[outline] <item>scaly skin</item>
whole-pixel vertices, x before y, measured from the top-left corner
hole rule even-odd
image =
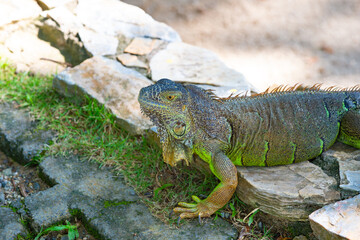
[[[208,217],[226,204],[230,199],[235,191],[238,182],[236,166],[271,166],[295,163],[315,158],[330,147],[337,140],[360,149],[360,94],[359,87],[346,91],[326,91],[318,90],[274,92],[246,98],[237,98],[219,99],[211,93],[193,85],[183,85],[163,78],[156,83],[141,90],[138,99],[142,110],[158,127],[163,150],[163,157],[165,162],[173,166],[181,160],[185,160],[187,164],[191,163],[193,153],[198,154],[204,161],[208,163],[212,172],[220,181],[219,185],[214,189],[206,199],[202,200],[195,196],[192,197],[195,203],[179,203],[173,212],[180,213],[180,218]]]

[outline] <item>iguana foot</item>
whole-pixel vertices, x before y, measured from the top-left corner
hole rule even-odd
[[[189,203],[181,202],[177,204],[181,207],[177,207],[172,210],[176,213],[180,213],[180,218],[194,218],[199,217],[201,220],[201,217],[209,217],[218,209],[213,210],[210,205],[209,203],[204,200],[200,200],[197,196],[192,196],[192,199],[197,203]]]

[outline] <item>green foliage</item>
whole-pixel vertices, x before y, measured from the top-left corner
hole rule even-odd
[[[39,233],[35,238],[34,240],[38,240],[41,236],[47,233],[54,231],[60,231],[67,230],[68,232],[68,236],[69,240],[74,240],[79,237],[79,234],[77,230],[77,226],[76,225],[72,225],[67,221],[66,220],[66,225],[63,225],[53,226],[46,229],[43,232],[42,228]]]
[[[154,199],[158,199],[159,195],[159,192],[164,189],[170,187],[175,186],[172,184],[166,184],[162,185],[162,186],[155,189],[154,192]]]

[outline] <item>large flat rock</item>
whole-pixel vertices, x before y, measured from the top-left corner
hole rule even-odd
[[[204,224],[200,226],[195,220],[184,224],[178,229],[167,225],[155,218],[141,201],[132,188],[125,185],[121,176],[116,176],[107,168],[100,169],[97,164],[82,160],[74,156],[68,157],[46,157],[40,165],[42,174],[52,184],[56,184],[53,187],[25,198],[25,205],[32,219],[31,224],[34,229],[38,230],[42,227],[46,227],[69,218],[73,215],[81,217],[88,229],[101,239],[119,240],[124,239],[144,239],[236,239],[237,231],[229,224],[221,219],[214,221],[210,219],[204,221]]]
[[[342,201],[337,202],[333,204],[328,205],[312,213],[309,217],[311,226],[314,232],[314,235],[320,240],[326,240],[330,239],[337,240],[349,239],[350,240],[355,240],[359,239],[360,235],[360,195],[355,196],[355,197]]]
[[[325,205],[340,199],[340,192],[336,190],[337,183],[335,179],[325,174],[320,167],[319,167],[307,161],[301,163],[283,166],[269,167],[238,167],[239,182],[236,193],[241,200],[254,207],[259,207],[261,211],[277,217],[291,221],[307,221],[309,215],[315,210]]]
[[[132,134],[141,134],[153,124],[142,115],[139,104],[137,100],[140,89],[151,84],[152,82],[139,73],[123,66],[117,61],[98,56],[96,56],[85,61],[76,67],[67,69],[56,76],[53,81],[53,87],[60,93],[73,99],[84,99],[87,95],[102,104],[112,112],[117,118],[120,126]]]
[[[231,93],[235,94],[248,92],[256,90],[251,84],[247,82],[242,74],[228,67],[211,51],[198,47],[192,46],[188,44],[180,42],[175,42],[167,45],[167,47],[156,54],[151,58],[150,63],[151,74],[153,80],[158,80],[162,78],[168,78],[175,81],[182,81],[200,84],[202,87],[214,89],[216,94],[221,97],[228,97]]]
[[[181,41],[180,37],[177,32],[167,25],[156,21],[149,15],[139,8],[116,0],[79,0],[75,12],[77,19],[85,26],[79,30],[79,35],[88,51],[95,55],[116,55],[118,46],[120,44],[122,37],[134,38],[135,37],[144,37],[157,39],[161,39],[167,41]]]

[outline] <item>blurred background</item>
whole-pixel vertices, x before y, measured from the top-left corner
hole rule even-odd
[[[125,0],[123,1],[140,7],[157,20],[164,22],[174,28],[181,36],[184,42],[212,50],[229,66],[244,74],[248,81],[261,91],[270,86],[283,84],[292,85],[299,83],[310,85],[321,83],[326,87],[335,85],[341,87],[349,87],[360,83],[360,0],[303,0],[299,1],[281,0],[168,0]]]

